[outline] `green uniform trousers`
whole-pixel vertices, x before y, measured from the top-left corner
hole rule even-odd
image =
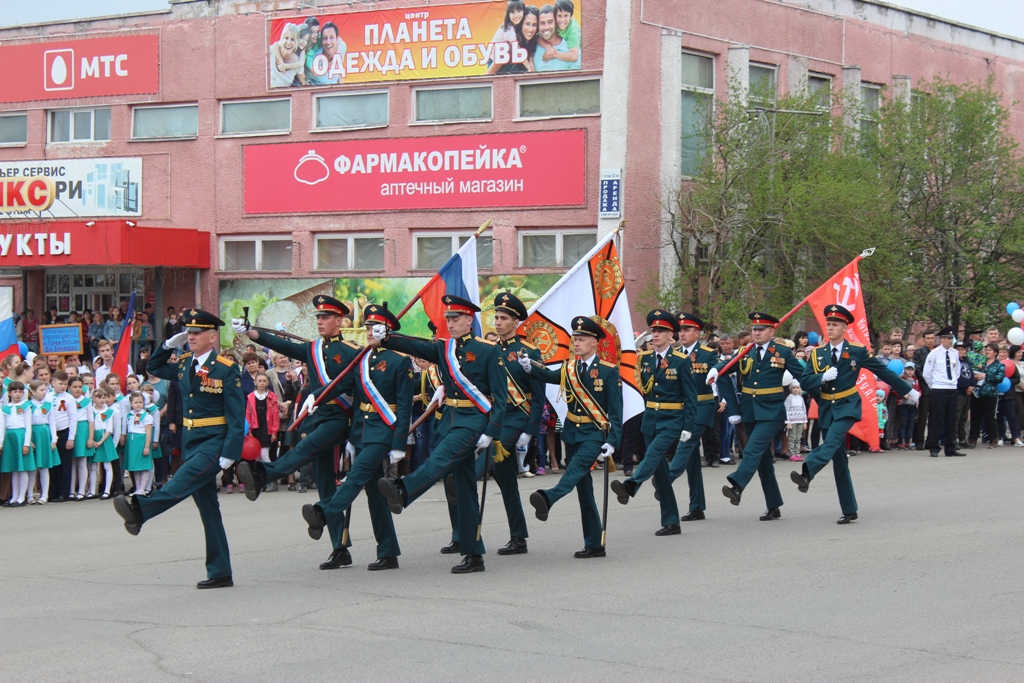
[[[810,481],[831,459],[841,509],[844,515],[855,513],[858,509],[848,463],[845,446],[845,439],[847,434],[857,421],[852,418],[841,418],[832,421],[821,444],[807,455],[803,467]]]
[[[635,496],[642,483],[648,479],[653,477],[661,508],[661,522],[663,526],[679,524],[680,518],[677,503],[671,481],[667,456],[675,448],[679,438],[679,432],[664,429],[656,432],[653,436],[645,434],[646,451],[643,459],[634,470],[632,476],[627,479],[626,485],[631,497]]]
[[[706,511],[706,504],[701,463],[698,449],[701,443],[701,438],[707,427],[698,424],[690,439],[686,442],[679,442],[669,468],[670,481],[674,482],[686,471],[689,490],[689,511]]]
[[[493,443],[490,449],[491,472],[501,492],[511,537],[524,539],[528,537],[527,526],[518,484],[518,463],[515,450],[516,443],[522,432],[505,428],[502,432],[501,443],[510,454],[500,462],[493,461],[496,449]],[[487,459],[482,451],[476,458],[475,467],[477,479],[482,477]],[[449,514],[453,527],[452,539],[455,543],[459,540],[456,525],[457,513],[456,506],[449,505]]]
[[[599,455],[602,443],[598,441],[584,441],[571,445],[566,444],[567,467],[558,484],[553,488],[540,491],[546,498],[550,507],[575,488],[577,492],[581,514],[582,526],[586,549],[596,550],[601,548],[602,525],[594,494],[593,483],[590,469]]]
[[[743,457],[737,469],[726,478],[735,484],[742,490],[748,485],[756,470],[759,477],[768,510],[782,507],[783,501],[774,470],[774,455],[771,448],[774,438],[783,425],[783,421],[765,420],[766,421],[745,422],[744,426],[748,437],[747,444],[743,450]]]
[[[384,462],[389,457],[390,447],[386,444],[368,444],[358,451],[344,482],[331,499],[317,503],[324,513],[329,525],[334,524],[344,528],[345,512],[361,491],[365,491],[374,534],[377,544],[377,558],[397,557],[401,554],[394,526],[392,514],[384,497],[379,491],[377,481],[384,476]]]

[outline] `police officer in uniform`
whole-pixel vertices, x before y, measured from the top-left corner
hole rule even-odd
[[[350,426],[351,403],[356,373],[351,371],[337,386],[341,395],[323,404],[302,423],[302,431],[305,435],[297,445],[272,464],[258,461],[240,463],[238,470],[239,480],[246,486],[246,498],[255,501],[266,483],[287,476],[312,461],[314,477],[320,501],[331,500],[337,488],[333,454],[335,447],[344,444],[348,438]],[[318,295],[312,301],[316,314],[319,339],[311,342],[296,342],[271,334],[249,329],[245,320],[233,318],[232,325],[235,332],[288,357],[305,362],[309,371],[309,386],[311,391],[302,408],[308,413],[324,387],[356,357],[360,349],[356,344],[341,338],[341,320],[351,312],[342,302],[330,296]],[[352,564],[342,524],[333,522],[328,526],[334,548],[328,560],[319,566],[323,571]]]
[[[451,569],[454,574],[484,571],[484,543],[478,534],[479,516],[474,459],[475,453],[489,447],[501,433],[507,402],[507,382],[496,344],[473,336],[472,329],[475,314],[480,310],[477,305],[461,297],[446,294],[442,297],[450,339],[431,341],[389,333],[385,325],[373,325],[368,343],[371,347],[382,346],[434,362],[440,368],[448,408],[441,420],[442,436],[424,465],[411,474],[392,482],[381,478],[377,485],[388,500],[392,512],[399,513],[449,472],[453,473],[457,499],[457,515],[460,552],[464,557],[463,562]]]
[[[557,485],[550,489],[536,491],[529,497],[539,520],[546,521],[551,507],[575,487],[580,507],[585,547],[573,555],[577,558],[586,559],[607,556],[602,541],[602,524],[594,495],[591,468],[596,461],[602,462],[613,454],[621,439],[623,410],[621,380],[617,366],[602,360],[596,355],[598,342],[607,335],[599,324],[587,317],[577,316],[571,320],[573,356],[555,371],[536,364],[529,357],[520,357],[520,364],[532,374],[536,374],[547,383],[561,385],[569,409],[561,436],[566,448],[567,468]]]
[[[216,475],[240,459],[244,434],[245,397],[241,387],[239,368],[231,359],[216,353],[222,321],[216,315],[192,308],[183,315],[186,330],[168,339],[150,357],[147,368],[152,375],[177,383],[181,391],[184,413],[182,443],[183,464],[168,483],[149,497],[139,496],[114,498],[114,506],[129,533],[137,536],[144,522],[166,511],[189,496],[196,502],[205,529],[207,579],[198,583],[197,588],[203,589],[233,586],[228,545],[217,498]],[[181,355],[176,364],[168,363],[173,350],[183,345],[187,339],[191,351]]]
[[[377,560],[367,566],[370,571],[398,568],[399,547],[390,510],[376,483],[383,477],[385,460],[395,465],[404,458],[412,408],[413,372],[410,357],[389,349],[376,348],[363,356],[356,370],[354,413],[353,424],[346,451],[350,455],[352,465],[342,485],[330,500],[304,505],[302,511],[311,538],[318,540],[330,522],[343,526],[345,512],[361,490],[365,490],[377,547]],[[398,319],[383,306],[372,304],[363,309],[366,326],[385,325],[391,332],[401,328]]]
[[[650,348],[639,355],[636,370],[636,379],[645,399],[645,409],[642,420],[641,430],[645,437],[647,448],[643,459],[632,475],[623,481],[615,480],[610,485],[620,503],[625,505],[637,492],[642,483],[653,476],[657,495],[661,508],[661,529],[655,532],[656,536],[678,535],[680,531],[680,516],[670,477],[667,455],[675,452],[677,444],[689,442],[695,427],[697,395],[693,379],[691,362],[685,355],[673,349],[672,341],[679,328],[676,315],[660,309],[649,312],[646,320],[651,331]]]
[[[864,345],[846,340],[845,335],[848,325],[854,322],[853,314],[841,305],[833,304],[825,307],[826,331],[830,344],[815,349],[800,381],[801,387],[817,399],[819,407],[819,422],[824,435],[822,443],[808,454],[802,466],[802,472],[792,471],[791,478],[801,492],[806,492],[815,475],[831,460],[842,513],[837,524],[847,524],[858,518],[858,508],[849,469],[845,446],[846,435],[855,424],[862,419],[862,402],[857,382],[861,369],[865,369],[887,383],[902,396],[910,395],[911,400],[918,400],[919,393],[871,353]]]
[[[751,322],[752,347],[747,355],[732,367],[726,375],[738,370],[740,384],[739,411],[748,437],[742,460],[735,471],[727,476],[728,484],[723,487],[723,493],[735,505],[739,505],[742,493],[756,471],[760,479],[767,506],[766,512],[760,517],[761,522],[781,518],[780,508],[783,503],[773,467],[772,443],[785,421],[785,389],[782,385],[783,375],[787,369],[794,377],[803,372],[803,368],[787,346],[773,342],[772,333],[780,321],[773,316],[759,312],[751,312],[748,317]],[[721,362],[707,373],[707,384],[715,382],[726,363]],[[724,392],[732,414],[736,414],[735,399],[730,400],[728,392]]]

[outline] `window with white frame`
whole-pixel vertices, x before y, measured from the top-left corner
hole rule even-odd
[[[388,92],[364,92],[344,94],[318,95],[314,97],[315,120],[314,130],[331,130],[376,127],[387,126],[389,121],[388,108]]]
[[[132,113],[132,140],[143,140],[195,138],[198,134],[198,104],[185,105],[134,107]]]
[[[811,99],[816,109],[820,111],[831,111],[832,105],[832,80],[831,76],[818,74],[809,74],[807,89],[809,98]]]
[[[222,237],[221,242],[221,271],[255,271],[292,272],[292,241],[290,237]]]
[[[707,132],[713,110],[714,96],[714,57],[684,52],[682,56],[681,115],[682,113],[681,142],[681,175],[691,177],[697,175],[706,156],[708,143]]]
[[[315,239],[315,269],[319,271],[380,271],[384,269],[385,242],[383,237],[340,235],[317,235]]]
[[[492,89],[490,85],[485,86],[422,88],[413,90],[414,104],[414,121],[419,122],[480,121],[489,121],[492,117]]]
[[[777,67],[770,65],[749,64],[749,102],[751,106],[769,108],[774,107],[777,99]]]
[[[110,124],[111,108],[96,108],[94,109],[78,109],[52,110],[48,112],[48,141],[52,143],[71,142],[106,141],[110,139]]]
[[[549,267],[553,268],[570,267],[583,258],[597,243],[597,229],[581,230],[547,231],[519,230],[519,267],[542,268]]]
[[[23,113],[11,114],[0,115],[0,145],[15,145],[27,143],[27,114]]]
[[[436,270],[442,267],[453,254],[470,239],[473,233],[452,234],[448,233],[423,233],[414,235],[414,269],[425,270]],[[484,234],[477,238],[476,247],[478,269],[493,270],[493,236],[489,234]]]
[[[226,102],[221,102],[221,124],[220,131],[222,135],[249,135],[271,133],[286,133],[291,131],[291,99],[280,99]]]
[[[878,114],[881,103],[881,86],[876,84],[862,83],[860,90],[861,111],[860,124],[860,130],[862,139],[875,133],[878,127]]]
[[[538,118],[584,116],[600,114],[601,83],[599,79],[574,79],[537,82],[519,82],[519,118]]]

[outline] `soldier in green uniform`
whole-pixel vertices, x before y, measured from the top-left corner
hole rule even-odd
[[[697,395],[690,361],[686,356],[672,348],[673,339],[679,328],[676,316],[669,311],[655,310],[647,314],[647,323],[651,331],[650,348],[639,355],[636,370],[637,382],[645,398],[645,408],[641,425],[647,447],[644,457],[631,476],[622,481],[616,480],[611,483],[611,488],[623,506],[635,495],[642,483],[653,476],[658,499],[661,507],[661,529],[655,532],[656,536],[678,535],[680,531],[680,516],[670,477],[667,455],[674,452],[678,443],[689,441],[695,428]]]
[[[727,477],[729,484],[723,487],[723,493],[735,505],[739,505],[742,492],[756,471],[760,479],[767,506],[766,512],[759,517],[762,522],[781,518],[780,508],[783,502],[774,471],[771,445],[785,421],[785,394],[782,380],[786,369],[795,377],[804,370],[788,347],[775,343],[771,336],[780,320],[768,314],[754,312],[749,314],[753,347],[748,354],[729,369],[730,374],[738,369],[741,388],[738,411],[742,418],[747,436],[743,458],[736,470]],[[715,382],[726,363],[721,362],[707,373],[707,384]],[[736,414],[735,400],[730,400],[728,392],[724,392],[730,404],[730,414]]]
[[[196,584],[199,589],[230,587],[233,583],[227,540],[217,498],[216,475],[240,459],[244,434],[245,401],[238,368],[231,359],[216,353],[222,321],[211,313],[193,308],[183,315],[186,330],[165,341],[150,357],[146,370],[155,376],[177,383],[181,391],[184,413],[182,443],[183,464],[164,487],[148,496],[117,497],[114,501],[114,508],[123,519],[126,531],[137,536],[144,522],[166,511],[189,496],[196,502],[205,529],[207,579]],[[184,344],[187,339],[191,350],[180,357],[175,365],[168,362],[174,349]]]
[[[494,439],[500,437],[507,402],[507,380],[499,359],[497,345],[471,335],[474,316],[481,309],[475,304],[458,296],[446,295],[442,297],[450,338],[434,341],[390,334],[385,325],[373,325],[368,345],[386,347],[436,363],[440,370],[445,391],[447,408],[440,425],[443,434],[426,462],[412,474],[394,481],[379,479],[378,486],[388,500],[392,512],[399,513],[449,472],[453,472],[458,506],[457,515],[460,552],[464,557],[463,562],[451,569],[454,574],[484,571],[484,544],[478,534],[479,516],[474,459],[475,452],[488,448]]]
[[[705,520],[706,503],[700,458],[697,456],[703,433],[713,426],[716,412],[720,412],[725,406],[706,385],[707,372],[719,363],[719,353],[712,348],[699,343],[699,336],[704,327],[703,319],[689,312],[683,312],[678,315],[680,344],[679,352],[690,361],[693,380],[697,392],[696,417],[696,426],[692,437],[686,441],[680,441],[669,467],[670,482],[674,482],[686,471],[689,491],[689,511],[680,521]]]
[[[337,488],[333,454],[335,446],[346,444],[350,428],[351,405],[356,373],[352,371],[338,383],[340,395],[321,406],[302,423],[301,430],[305,435],[297,445],[271,464],[258,461],[240,463],[238,470],[239,480],[246,486],[245,497],[254,502],[266,483],[287,476],[312,461],[314,477],[320,501],[331,500]],[[236,333],[245,335],[250,339],[283,355],[305,362],[309,370],[309,385],[311,393],[302,407],[307,413],[318,395],[358,354],[361,347],[340,337],[342,317],[351,312],[340,300],[324,295],[313,297],[319,338],[311,342],[296,342],[271,334],[249,329],[245,320],[232,319],[232,326]],[[334,548],[328,560],[320,565],[320,569],[327,570],[350,565],[352,561],[342,524],[332,522],[328,527]]]
[[[529,497],[539,520],[546,521],[551,507],[575,487],[580,506],[585,548],[573,555],[581,559],[605,557],[606,551],[602,543],[602,525],[594,495],[591,468],[595,462],[611,457],[621,439],[623,410],[621,380],[617,366],[599,359],[596,354],[598,342],[607,335],[602,327],[588,317],[576,316],[571,322],[574,355],[555,371],[536,364],[528,357],[520,357],[521,365],[548,383],[561,385],[568,407],[562,439],[566,446],[567,469],[556,486],[550,489],[536,491]]]
[[[394,527],[392,514],[378,488],[377,481],[383,477],[385,460],[395,465],[405,457],[412,405],[413,373],[410,357],[389,349],[377,348],[364,355],[357,370],[353,425],[346,449],[352,458],[352,465],[342,485],[330,500],[302,506],[302,515],[307,522],[309,535],[317,541],[322,535],[324,527],[332,523],[343,526],[345,512],[361,490],[365,490],[377,547],[377,560],[367,566],[370,571],[398,568],[399,546]],[[364,309],[364,320],[367,326],[384,325],[391,331],[399,330],[400,324],[396,317],[382,306],[371,304]]]
[[[862,419],[862,404],[857,382],[861,369],[867,370],[890,385],[901,396],[910,395],[912,401],[919,400],[920,394],[876,357],[864,345],[844,340],[847,327],[855,321],[852,313],[841,305],[833,304],[825,307],[826,329],[830,344],[815,349],[800,381],[801,387],[818,400],[820,426],[825,434],[822,443],[808,454],[803,464],[801,474],[793,470],[791,478],[801,492],[806,492],[815,475],[831,460],[842,513],[837,524],[847,524],[858,518],[858,508],[848,464],[845,446],[846,435],[855,424]]]

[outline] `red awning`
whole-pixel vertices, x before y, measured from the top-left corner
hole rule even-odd
[[[164,267],[210,269],[210,244],[209,233],[189,228],[140,227],[123,220],[90,221],[75,220],[71,221],[41,221],[0,223],[0,267],[111,266]]]

